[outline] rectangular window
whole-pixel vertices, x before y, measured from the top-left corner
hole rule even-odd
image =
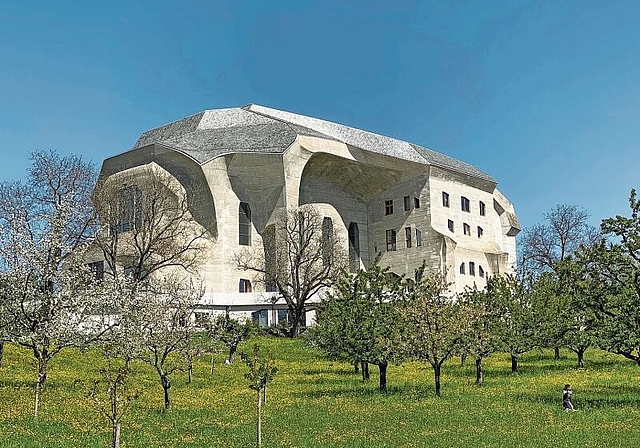
[[[239,292],[242,293],[248,293],[252,292],[252,288],[250,280],[246,279],[240,279],[239,282]]]
[[[393,214],[393,200],[385,200],[385,215],[389,215]]]
[[[417,229],[415,230],[416,234],[416,245],[417,247],[421,247],[422,245],[422,235],[420,230]]]
[[[461,197],[461,207],[462,211],[469,212],[470,212],[470,203],[469,199],[465,197]]]
[[[442,203],[444,207],[449,207],[449,195],[448,193],[443,191],[442,194]]]
[[[450,220],[448,220],[448,229],[452,232],[454,232],[454,221]]]
[[[469,262],[469,273],[470,275],[475,276],[475,263],[473,262]]]
[[[396,231],[394,230],[386,230],[386,239],[387,251],[396,251]]]
[[[412,246],[412,231],[411,227],[406,227],[405,230],[405,236],[406,244],[406,248],[411,248]]]
[[[420,201],[419,197],[414,197],[414,208],[416,209],[420,208]]]
[[[482,227],[478,226],[477,228],[477,232],[478,238],[481,238],[483,235],[483,231]]]
[[[463,233],[466,235],[470,236],[471,234],[470,229],[470,225],[466,223],[463,223]]]
[[[403,203],[404,207],[404,211],[410,211],[411,209],[411,197],[409,196],[404,196]]]
[[[484,202],[480,201],[479,204],[479,212],[481,216],[485,216],[486,214],[486,207]]]
[[[251,232],[252,222],[250,205],[245,202],[240,202],[239,207],[239,244],[244,245],[251,246]]]
[[[88,264],[89,271],[94,275],[94,279],[100,281],[104,279],[104,262],[102,259],[101,261],[93,262]]]
[[[464,275],[465,273],[465,265],[466,264],[462,263],[459,268],[459,272]]]

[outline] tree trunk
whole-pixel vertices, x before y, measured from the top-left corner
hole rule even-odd
[[[361,365],[362,379],[363,382],[369,380],[370,378],[369,366],[368,362],[364,361],[361,361]]]
[[[482,357],[478,356],[475,361],[476,367],[476,379],[475,384],[480,386],[483,385],[483,380],[482,361]]]
[[[462,354],[460,357],[460,365],[461,367],[465,365],[466,360],[467,356],[467,354]]]
[[[387,371],[388,363],[386,362],[382,362],[378,365],[379,369],[379,391],[382,395],[387,393]]]
[[[214,355],[212,352],[211,356],[210,369],[210,375],[213,375],[214,373]]]
[[[237,349],[237,345],[234,344],[229,347],[229,355],[228,360],[229,364],[232,364],[235,358],[235,356]]]
[[[38,416],[40,392],[44,386],[46,381],[47,373],[47,362],[42,359],[38,359],[38,375],[35,390],[34,418],[34,420],[37,420]]]
[[[4,341],[0,341],[0,367],[2,367],[3,358],[4,354]]]
[[[193,364],[194,363],[190,362],[188,368],[188,384],[190,384],[192,383],[193,375]]]
[[[289,336],[292,338],[298,337],[300,333],[300,319],[296,312],[293,319],[292,325],[290,329]]]
[[[163,374],[161,376],[161,381],[164,393],[164,409],[166,413],[170,410],[171,406],[170,394],[171,382],[168,376]]]
[[[354,372],[355,374],[359,373],[359,360],[358,362],[357,360],[353,362]]]
[[[580,368],[584,368],[584,354],[586,350],[586,349],[579,348],[577,351],[577,359],[578,367]]]
[[[119,448],[120,444],[120,422],[118,422],[113,425],[112,430],[112,448]]]
[[[517,373],[518,371],[518,358],[517,356],[512,354],[511,357],[511,367],[512,373]]]
[[[257,447],[261,447],[262,443],[261,431],[262,429],[261,418],[261,411],[262,403],[260,390],[258,389],[257,393],[258,397],[257,408],[257,424],[256,445]]]
[[[434,373],[435,389],[436,396],[440,396],[440,392],[441,386],[440,382],[441,370],[441,364],[437,363],[436,362],[433,366]]]
[[[267,387],[265,384],[263,391],[263,402],[266,403],[267,403]]]
[[[554,360],[559,360],[560,358],[560,348],[556,346],[555,348],[554,346]]]

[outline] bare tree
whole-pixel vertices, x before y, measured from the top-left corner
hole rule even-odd
[[[164,393],[166,411],[171,407],[170,392],[171,382],[170,375],[176,371],[185,369],[183,361],[192,352],[197,334],[193,317],[194,308],[203,293],[197,270],[211,235],[208,228],[196,220],[192,211],[198,207],[197,198],[187,195],[187,189],[170,174],[153,163],[100,180],[93,196],[101,227],[95,239],[95,256],[104,264],[102,289],[105,302],[110,304],[109,318],[113,320],[114,331],[110,332],[111,342],[126,361],[137,358],[153,367],[158,374]]]
[[[95,221],[90,196],[95,179],[95,167],[76,156],[61,156],[54,151],[41,151],[32,153],[32,163],[27,182],[0,182],[0,269],[3,273],[3,293],[4,311],[7,315],[4,338],[29,349],[35,356],[37,367],[34,414],[37,419],[40,389],[46,384],[48,364],[63,349],[86,342],[92,337],[90,316],[93,310],[89,293],[91,282],[83,265],[82,254],[94,232]]]
[[[264,249],[243,250],[234,256],[238,269],[257,273],[259,282],[274,288],[284,300],[291,315],[290,337],[294,337],[299,334],[308,303],[324,288],[330,287],[337,279],[347,260],[346,244],[333,229],[332,223],[324,218],[313,206],[309,205],[294,209],[283,210],[276,221],[274,230],[271,236],[264,239]]]
[[[259,345],[254,345],[252,356],[243,353],[241,356],[249,371],[245,374],[245,378],[249,381],[249,388],[257,392],[257,415],[256,438],[256,447],[262,447],[262,401],[261,390],[264,391],[265,402],[266,400],[266,389],[269,382],[273,380],[278,371],[273,360],[267,355],[261,353]]]
[[[117,365],[117,355],[105,349],[105,356],[107,363],[106,367],[100,369],[101,380],[95,380],[93,386],[89,391],[89,397],[96,406],[100,413],[108,419],[112,428],[112,448],[119,448],[120,444],[121,422],[133,403],[140,395],[140,390],[130,391],[128,380],[132,371],[126,366]]]
[[[579,248],[581,244],[588,244],[597,240],[598,236],[597,229],[588,224],[589,213],[583,208],[575,205],[558,204],[550,212],[544,215],[545,222],[536,224],[524,231],[520,241],[522,262],[521,269],[523,280],[529,275],[537,277],[541,272],[552,270],[555,262],[564,260]]]

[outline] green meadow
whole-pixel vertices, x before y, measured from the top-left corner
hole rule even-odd
[[[442,397],[434,396],[432,372],[429,366],[412,362],[389,366],[389,394],[381,397],[377,390],[377,368],[372,365],[370,382],[363,383],[349,364],[328,361],[300,340],[260,338],[253,340],[272,353],[280,370],[269,388],[263,423],[263,447],[634,447],[640,443],[640,369],[634,362],[593,349],[587,351],[585,369],[577,369],[573,353],[563,351],[561,360],[553,361],[551,351],[533,351],[520,358],[520,374],[511,375],[508,355],[496,354],[485,360],[485,386],[474,386],[474,364],[472,358],[462,367],[458,358],[444,365]],[[224,365],[220,355],[216,360],[214,376],[209,375],[209,358],[199,359],[195,366],[193,384],[187,384],[187,374],[181,372],[174,374],[172,390],[173,410],[164,414],[162,391],[154,371],[142,365],[135,364],[132,382],[143,392],[123,422],[121,441],[123,447],[249,447],[255,445],[255,392],[249,389],[243,376],[247,368],[239,359],[232,365]],[[66,351],[53,361],[41,399],[40,418],[35,424],[32,415],[34,370],[30,352],[8,345],[0,372],[0,446],[5,448],[30,447],[109,447],[111,434],[108,421],[101,416],[87,396],[88,386],[99,377],[98,370],[103,361],[99,352]],[[572,384],[577,412],[567,413],[561,409],[562,387],[567,382]]]

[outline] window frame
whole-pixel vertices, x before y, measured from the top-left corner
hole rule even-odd
[[[477,226],[477,234],[478,238],[482,238],[483,234],[484,236],[484,231],[482,227],[481,226]]]
[[[422,232],[418,229],[416,227],[415,231],[416,235],[415,234],[416,240],[416,247],[421,247],[422,245]]]
[[[389,199],[384,201],[385,212],[385,216],[388,216],[393,214],[394,212],[394,208],[393,199]]]
[[[448,220],[447,226],[450,232],[455,233],[455,224],[453,220],[449,219]]]
[[[443,207],[445,207],[450,208],[450,197],[448,193],[444,191],[442,191],[442,203]]]
[[[241,278],[239,280],[239,288],[238,292],[241,293],[251,293],[252,291],[252,285],[250,280]]]
[[[486,216],[486,205],[483,201],[479,201],[479,214],[482,216]]]
[[[242,246],[251,246],[252,222],[252,217],[251,208],[249,203],[241,201],[238,207],[238,244]]]
[[[467,223],[463,223],[463,231],[464,235],[468,236],[472,236],[471,235],[470,225]]]
[[[405,244],[407,249],[412,247],[412,228],[410,227],[405,227]]]
[[[396,251],[397,249],[397,234],[395,230],[393,229],[389,229],[387,230],[386,231],[386,246],[387,252]]]
[[[411,211],[411,196],[404,196],[403,201],[403,208],[405,212]]]
[[[469,275],[474,276],[475,276],[475,262],[471,261],[469,263]]]
[[[465,212],[470,213],[470,201],[467,197],[463,196],[461,196],[461,210]]]

